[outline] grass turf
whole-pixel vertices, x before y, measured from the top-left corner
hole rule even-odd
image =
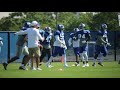
[[[96,64],[96,67],[94,67],[92,66],[92,62],[89,62],[90,66],[88,67],[82,67],[82,62],[80,62],[81,65],[77,67],[75,65],[74,67],[71,65],[75,63],[73,62],[68,62],[69,68],[65,68],[63,67],[63,63],[58,62],[54,62],[51,64],[55,67],[51,68],[47,68],[44,62],[42,66],[41,65],[42,71],[37,70],[35,71],[31,71],[28,65],[27,68],[29,69],[28,71],[20,70],[18,69],[20,65],[20,63],[12,63],[8,65],[7,70],[4,70],[4,69],[1,63],[0,68],[0,78],[120,78],[120,64],[117,64],[119,63],[114,61],[112,62],[103,62],[104,66],[105,67],[99,66],[101,65]],[[62,71],[59,70],[61,67]]]

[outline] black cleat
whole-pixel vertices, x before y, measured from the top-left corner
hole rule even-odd
[[[101,66],[105,66],[103,64],[99,62],[98,64]]]
[[[8,64],[7,63],[3,63],[3,66],[5,70],[7,70],[7,66]]]

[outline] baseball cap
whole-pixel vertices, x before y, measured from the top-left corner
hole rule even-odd
[[[31,26],[33,26],[38,25],[38,22],[36,21],[32,21]]]

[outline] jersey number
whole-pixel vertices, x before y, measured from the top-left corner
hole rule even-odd
[[[85,38],[85,34],[81,35],[80,33],[78,36],[80,38]]]

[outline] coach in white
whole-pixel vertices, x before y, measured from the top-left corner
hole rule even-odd
[[[37,67],[37,70],[41,70],[43,69],[39,68],[39,61],[40,53],[39,42],[38,44],[39,40],[42,40],[43,42],[44,38],[40,35],[42,34],[39,34],[39,30],[37,28],[36,30],[38,23],[37,21],[33,21],[31,24],[31,28],[28,29],[24,31],[20,31],[15,33],[17,35],[22,35],[27,34],[28,36],[28,44],[29,56],[32,61],[33,61],[34,56],[36,59],[36,68],[33,68],[33,62],[32,65],[31,69],[33,70],[36,70]]]

